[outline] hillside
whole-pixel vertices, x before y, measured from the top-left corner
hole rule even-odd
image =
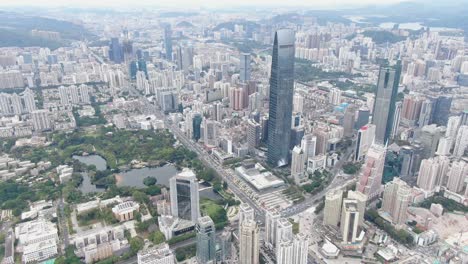
[[[68,44],[70,40],[81,40],[86,39],[90,40],[96,37],[83,27],[70,22],[53,19],[34,16],[29,16],[17,13],[5,12],[0,11],[0,33],[2,37],[0,39],[0,47],[11,46],[17,46],[21,47],[32,46],[48,47],[52,49]],[[62,40],[60,41],[51,41],[31,36],[31,30],[35,30],[54,31],[60,33]]]

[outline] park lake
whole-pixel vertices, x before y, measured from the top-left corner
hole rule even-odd
[[[143,183],[144,179],[149,176],[156,178],[157,184],[169,187],[169,180],[178,173],[177,168],[171,164],[167,164],[160,167],[152,167],[136,168],[121,172],[115,174],[116,181],[116,185],[120,187],[125,186],[139,188],[143,188],[147,187]],[[74,155],[72,158],[77,160],[87,165],[95,165],[97,170],[105,170],[107,167],[107,163],[105,159],[98,155],[90,155],[84,156]],[[91,180],[87,172],[82,172],[83,180],[80,189],[83,193],[102,192],[106,190],[91,183]],[[213,199],[220,199],[219,195],[215,193],[210,185],[206,183],[200,185],[200,196],[203,197]]]

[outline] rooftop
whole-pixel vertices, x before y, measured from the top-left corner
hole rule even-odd
[[[244,179],[256,189],[260,191],[260,190],[264,190],[270,188],[275,188],[284,185],[284,181],[275,176],[270,172],[266,170],[263,166],[258,163],[253,167],[248,167],[240,166],[235,169],[238,175]]]

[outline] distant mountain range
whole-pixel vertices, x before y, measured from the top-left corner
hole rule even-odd
[[[0,11],[0,35],[2,36],[0,39],[0,47],[11,46],[17,46],[21,47],[32,46],[48,47],[54,49],[68,44],[70,40],[91,40],[97,38],[83,27],[74,23],[48,18],[33,16],[29,16],[17,13]],[[31,31],[36,29],[37,30],[59,32],[61,37],[60,41],[54,41],[32,36]]]

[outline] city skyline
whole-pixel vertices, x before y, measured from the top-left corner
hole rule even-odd
[[[236,264],[433,263],[468,264],[468,98],[467,5],[461,0],[447,2],[343,0],[325,2],[262,0],[228,2],[175,0],[164,7],[154,5],[167,4],[146,0],[50,1],[37,8],[32,0],[0,1],[0,75],[0,260],[1,264],[25,263],[84,264],[103,263],[128,264]]]

